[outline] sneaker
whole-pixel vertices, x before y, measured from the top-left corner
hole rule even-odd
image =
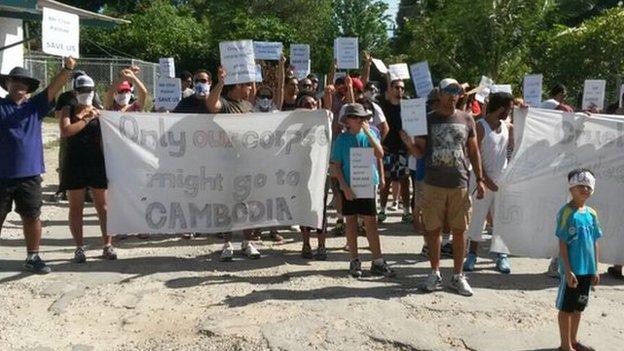
[[[463,265],[463,270],[469,272],[475,271],[474,270],[477,259],[477,255],[473,252],[469,252],[466,257],[466,259]]]
[[[87,262],[86,261],[86,256],[83,248],[80,247],[76,249],[74,253],[74,262],[79,264]]]
[[[363,273],[361,267],[361,263],[358,258],[350,262],[350,266],[349,271],[350,275],[355,278],[361,278]]]
[[[227,262],[232,261],[234,254],[233,245],[229,242],[228,242],[223,245],[222,250],[220,257],[221,262]]]
[[[310,245],[306,243],[304,243],[302,247],[302,251],[301,254],[302,258],[306,259],[310,259],[314,258],[314,254],[313,253]]]
[[[103,248],[103,258],[109,260],[117,260],[117,254],[115,250],[112,245],[108,245]]]
[[[453,256],[453,252],[452,243],[450,242],[443,245],[442,244],[441,251],[441,257],[448,258],[452,258]]]
[[[24,268],[29,271],[39,274],[46,274],[51,272],[51,269],[38,255],[33,258],[29,260],[28,259],[25,261]]]
[[[449,287],[453,290],[454,290],[458,293],[463,296],[471,296],[473,295],[473,291],[471,287],[469,285],[466,278],[463,274],[459,275],[454,275],[452,279]]]
[[[404,213],[402,216],[402,222],[407,223],[411,223],[413,221],[413,217],[411,213]]]
[[[547,273],[548,276],[554,278],[559,278],[559,266],[558,259],[557,257],[553,257],[550,262]]]
[[[245,241],[242,244],[243,252],[246,257],[253,259],[257,259],[261,256],[259,251],[255,248],[251,242]]]
[[[315,260],[323,261],[327,260],[327,252],[325,247],[318,247],[316,252],[314,256]]]
[[[498,254],[498,256],[496,260],[496,269],[500,272],[504,274],[509,274],[511,271],[510,263],[506,254]]]
[[[391,206],[388,207],[387,210],[392,211],[398,211],[398,205],[396,201],[395,201],[393,202],[392,202]]]
[[[383,223],[387,218],[387,214],[386,216],[385,212],[379,212],[377,218],[378,216],[377,220],[379,224]]]
[[[438,290],[441,286],[442,282],[442,278],[440,274],[438,273],[430,273],[427,277],[425,282],[424,289],[429,292],[432,292]]]
[[[331,234],[334,236],[344,236],[345,234],[345,226],[343,221],[342,220],[338,220],[334,227],[331,231]]]
[[[385,260],[384,260],[382,264],[375,264],[374,261],[371,265],[371,270],[370,270],[372,275],[383,276],[391,278],[391,277],[395,277],[396,275],[395,271],[391,269]]]

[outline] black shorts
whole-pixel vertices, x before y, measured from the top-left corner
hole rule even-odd
[[[410,171],[408,165],[408,156],[404,153],[386,153],[383,160],[385,174],[385,178],[389,179],[392,181],[397,181],[405,179],[410,176]]]
[[[581,312],[585,309],[588,303],[589,295],[591,284],[592,275],[581,275],[577,277],[578,284],[576,288],[572,288],[568,286],[565,276],[562,276],[557,299],[556,307],[561,311],[571,313],[578,311]]]
[[[38,175],[24,178],[6,179],[0,179],[0,227],[3,223],[5,218],[12,209],[13,202],[15,202],[15,211],[21,216],[25,218],[37,218],[41,215],[42,197],[42,190],[41,186],[42,178]]]
[[[345,216],[357,215],[370,216],[377,216],[376,200],[375,198],[361,199],[356,199],[352,201],[347,200],[343,192],[340,192],[343,202],[343,209],[342,214]]]

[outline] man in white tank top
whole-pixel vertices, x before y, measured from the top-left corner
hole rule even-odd
[[[483,199],[473,199],[473,216],[468,229],[468,233],[470,240],[470,248],[463,267],[463,271],[473,271],[477,258],[478,243],[484,241],[482,234],[488,214],[494,215],[494,201],[498,186],[498,182],[503,171],[507,165],[507,154],[508,146],[513,146],[513,134],[512,125],[506,121],[512,111],[514,98],[510,93],[499,92],[490,95],[485,117],[477,121],[476,126],[477,140],[481,154],[482,170],[486,187]],[[511,269],[507,256],[508,249],[500,236],[494,233],[492,239],[490,251],[497,254],[496,269],[503,273],[510,273]]]

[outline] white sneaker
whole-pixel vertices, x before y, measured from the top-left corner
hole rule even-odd
[[[550,262],[547,273],[548,276],[554,278],[558,278],[559,276],[559,268],[558,257],[553,257]]]
[[[252,259],[256,259],[260,258],[261,255],[259,251],[255,248],[251,242],[247,241],[243,241],[241,246],[243,251],[244,255]]]
[[[224,262],[228,261],[232,261],[234,254],[234,250],[232,245],[231,242],[226,242],[223,246],[221,255],[220,260]]]
[[[439,272],[435,273],[432,273],[428,275],[426,280],[425,282],[424,289],[429,292],[431,292],[435,291],[441,287],[442,279],[442,278],[439,273]]]
[[[450,288],[454,290],[461,295],[466,296],[471,296],[473,295],[473,291],[469,284],[468,283],[466,277],[462,274],[460,275],[454,275],[452,279],[450,284]]]

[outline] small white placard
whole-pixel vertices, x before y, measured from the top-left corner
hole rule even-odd
[[[179,78],[174,78],[162,77],[158,79],[155,93],[156,97],[155,102],[155,108],[158,112],[163,109],[169,111],[173,110],[177,106],[181,99],[181,82]]]
[[[225,68],[227,72],[225,83],[227,85],[256,82],[256,67],[253,46],[253,42],[250,40],[244,40],[240,41],[231,41],[219,43],[220,52],[221,66]]]
[[[57,56],[79,58],[79,19],[78,15],[73,14],[49,8],[43,7],[42,14],[42,49],[45,53]]]
[[[335,39],[335,45],[334,49],[335,53],[335,58],[337,61],[337,69],[359,69],[359,54],[358,37],[341,37]]]
[[[256,80],[254,80],[258,83],[263,83],[262,68],[260,64],[256,64]]]
[[[283,51],[283,44],[280,42],[272,42],[254,41],[253,43],[255,59],[258,60],[279,60],[281,55]]]
[[[524,77],[523,90],[523,95],[524,103],[529,106],[539,108],[542,104],[542,96],[543,74],[534,74],[532,75],[527,75]]]
[[[174,78],[175,76],[175,63],[174,58],[170,57],[166,58],[160,58],[159,61],[160,73],[161,77],[166,78]]]
[[[412,79],[417,95],[422,98],[427,97],[430,92],[434,89],[431,75],[427,61],[423,61],[411,65],[410,68]]]
[[[484,103],[486,98],[489,96],[491,90],[491,86],[495,83],[494,82],[491,78],[484,76],[482,76],[479,84],[477,90],[478,88],[475,98],[478,102],[483,103]]]
[[[410,75],[408,66],[404,63],[399,63],[397,64],[392,64],[388,66],[388,71],[390,75],[391,80],[399,80],[397,79],[403,80],[410,79]]]
[[[496,85],[491,85],[490,89],[490,93],[505,92],[511,94],[513,94],[512,87],[510,84],[498,84]]]
[[[296,77],[300,80],[306,77],[310,72],[310,46],[307,44],[292,44],[290,47],[290,63],[293,68],[294,73]]]
[[[379,72],[383,74],[387,74],[388,73],[388,69],[387,67],[383,61],[379,59],[372,58],[372,61],[375,66]]]
[[[373,183],[373,176],[372,171],[375,166],[375,162],[373,148],[350,148],[350,187],[353,191],[358,199],[369,199],[375,197],[375,187]]]
[[[426,104],[427,98],[419,98],[415,99],[401,99],[401,112],[402,128],[409,136],[416,136],[427,135],[427,123]]]
[[[585,80],[583,94],[582,105],[582,109],[585,110],[589,109],[593,106],[599,109],[604,109],[604,103],[606,84],[606,80]]]

